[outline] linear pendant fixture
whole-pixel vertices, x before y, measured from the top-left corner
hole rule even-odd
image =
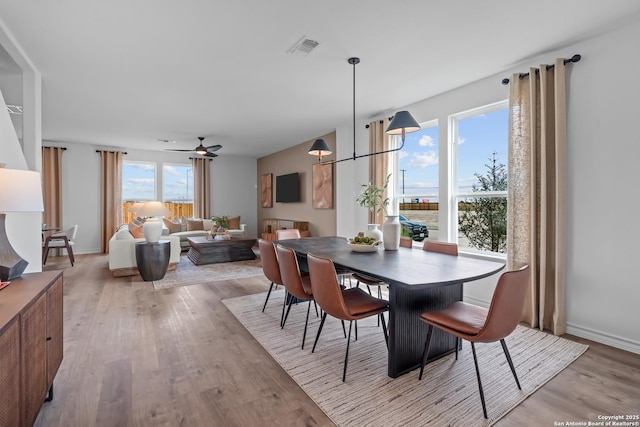
[[[406,133],[410,133],[420,130],[420,126],[408,111],[400,111],[395,114],[388,127],[386,133],[390,135],[401,135],[401,145],[396,148],[378,152],[356,155],[356,123],[355,100],[355,67],[361,60],[356,57],[350,57],[347,62],[353,66],[353,156],[339,160],[322,162],[322,157],[332,153],[324,140],[320,139],[316,140],[308,152],[311,155],[318,157],[318,161],[324,164],[330,164],[342,162],[348,160],[355,160],[359,158],[373,156],[398,151],[402,149],[404,145]]]

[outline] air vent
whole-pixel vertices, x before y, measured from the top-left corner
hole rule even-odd
[[[292,47],[287,50],[287,53],[293,54],[299,56],[306,56],[314,49],[319,45],[319,42],[308,38],[304,36],[295,43]]]
[[[23,114],[22,106],[11,105],[7,105],[7,109],[9,114],[12,114],[19,115]]]

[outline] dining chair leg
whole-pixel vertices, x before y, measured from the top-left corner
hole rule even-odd
[[[264,312],[269,298],[273,287],[274,287],[274,282],[271,282],[271,284],[268,291],[263,307],[262,312]]]
[[[308,323],[310,309],[312,300],[309,300],[307,312],[306,317],[304,330],[303,335],[302,344],[301,349],[304,349],[304,346],[306,338]]]
[[[432,335],[433,331],[433,326],[429,324],[428,328],[427,335],[423,352],[422,363],[419,376],[419,380],[421,380],[423,375],[424,368],[427,360],[428,352]]]
[[[515,369],[509,352],[506,343],[504,339],[501,339],[500,341],[502,345],[505,354],[510,367],[516,382],[518,389],[522,389],[521,388]]]
[[[66,246],[70,261],[72,266],[74,265],[75,259],[72,247],[71,246],[67,244]]]
[[[326,318],[327,314],[328,313],[324,312],[321,318],[321,322],[316,336],[312,350],[312,354],[314,352],[319,338],[321,332]]]
[[[477,358],[474,344],[475,343],[471,342],[471,345],[474,361],[477,377],[479,389],[480,396],[483,409],[484,419],[488,419],[485,401],[481,380]]]
[[[355,338],[356,342],[358,338],[358,332],[357,321],[355,321]]]
[[[48,255],[49,250],[48,241],[45,241],[45,244],[43,248],[42,259],[42,264],[45,266]]]
[[[313,300],[314,308],[315,306],[316,317],[318,317],[318,308],[317,304],[315,300]]]
[[[346,329],[345,325],[344,320],[341,320],[344,336],[346,339],[347,337]]]
[[[291,307],[293,304],[293,297],[290,297],[288,303],[288,307],[286,311],[286,313],[283,320],[281,324],[281,329],[283,329],[286,323]]]
[[[353,321],[350,321],[349,333],[348,335],[346,351],[345,356],[343,372],[343,376],[342,381],[345,382],[346,380],[346,374],[348,362],[348,358],[351,332]]]
[[[284,300],[283,305],[282,311],[280,324],[281,328],[284,326],[283,322],[285,313],[285,309],[289,300],[289,295],[288,291],[285,290]]]
[[[458,354],[460,342],[460,338],[458,337],[456,337],[455,350],[455,360],[458,360]]]

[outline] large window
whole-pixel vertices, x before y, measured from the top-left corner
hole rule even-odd
[[[123,210],[123,217],[126,222],[130,222],[133,217],[132,213],[127,212],[130,207],[136,202],[143,202],[156,200],[156,163],[150,162],[124,161],[122,171],[122,188]]]
[[[180,216],[191,217],[193,213],[194,190],[193,173],[193,169],[191,165],[168,164],[163,164],[163,182],[162,186],[163,198],[164,203],[174,216]]]
[[[403,224],[403,228],[411,231],[415,246],[420,244],[424,223],[428,229],[428,239],[457,242],[461,251],[493,255],[506,253],[507,165],[508,130],[508,101],[504,101],[449,116],[447,129],[439,128],[437,120],[421,123],[421,131],[407,134],[404,148],[398,153],[396,175],[396,199],[400,207],[401,220],[410,223],[410,228]],[[445,137],[446,141],[439,141],[439,135]]]
[[[508,115],[507,102],[501,102],[450,116],[453,166],[452,170],[453,186],[452,226],[456,228],[455,233],[460,248],[472,251],[506,253],[507,177]]]
[[[405,140],[405,144],[398,157],[398,199],[401,215],[413,223],[421,223],[426,224],[429,231],[429,238],[437,240],[439,211],[438,206],[439,180],[439,153],[438,134],[439,130],[437,121],[431,121],[426,123],[422,123],[420,131],[407,134]],[[421,241],[421,234],[413,235],[415,241]]]

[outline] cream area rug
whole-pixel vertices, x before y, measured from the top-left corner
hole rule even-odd
[[[152,282],[155,289],[162,289],[185,286],[204,284],[219,281],[244,278],[247,277],[263,275],[260,259],[222,263],[208,264],[197,266],[190,261],[186,256],[183,256],[175,271],[168,271],[163,279]]]
[[[487,426],[493,424],[575,360],[586,350],[587,346],[535,330],[520,326],[506,339],[522,388],[518,389],[499,342],[488,344],[479,343],[476,347],[489,419],[484,420],[470,344],[465,341],[456,362],[454,354],[426,365],[422,382],[418,380],[419,368],[394,380],[387,376],[387,351],[382,330],[374,318],[358,321],[358,340],[351,342],[346,383],[341,382],[346,343],[340,322],[328,316],[315,352],[310,352],[320,323],[312,307],[305,349],[301,349],[307,302],[293,306],[284,329],[280,329],[279,324],[284,292],[281,288],[271,295],[265,313],[261,312],[266,294],[259,294],[224,300],[224,304],[281,366],[338,426]]]

